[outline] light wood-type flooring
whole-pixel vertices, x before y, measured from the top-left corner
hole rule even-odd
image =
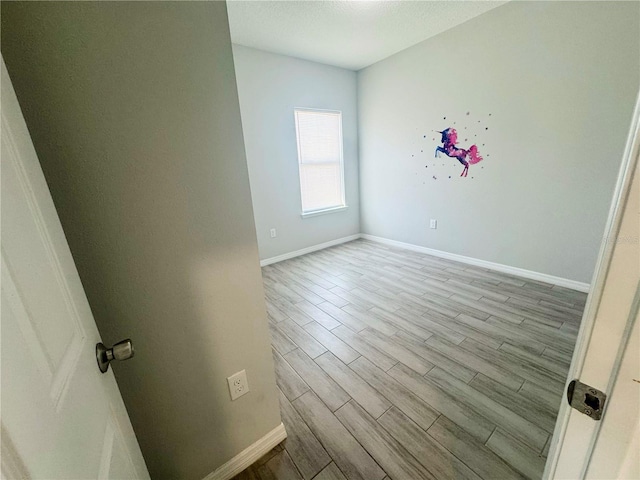
[[[288,439],[235,478],[240,479],[309,479],[416,480],[541,478],[586,297],[585,293],[363,240],[358,240],[262,268],[281,411]]]

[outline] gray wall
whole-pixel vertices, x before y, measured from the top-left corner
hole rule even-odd
[[[356,72],[265,52],[251,48],[235,45],[233,47],[240,105],[260,256],[265,259],[354,234],[360,233],[359,214]],[[345,181],[347,210],[319,216],[302,219],[295,125],[293,112],[295,107],[341,110],[343,115],[343,130]],[[276,227],[277,237],[272,239],[268,231]]]
[[[225,2],[19,2],[2,2],[2,51],[103,340],[108,344],[130,336],[136,347],[136,359],[115,365],[116,376],[152,478],[200,479],[280,424],[280,420],[261,278]],[[246,368],[251,392],[231,403],[225,377]]]
[[[639,84],[640,4],[636,2],[512,2],[358,72],[362,229],[364,233],[580,281],[590,282]],[[471,167],[468,178],[459,178],[463,167],[452,158],[433,159],[440,137],[435,131],[451,126],[459,131],[460,147],[477,142],[485,161]],[[438,219],[438,230],[429,230],[429,218]]]

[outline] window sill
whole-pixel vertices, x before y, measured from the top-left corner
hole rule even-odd
[[[347,204],[343,206],[335,207],[326,209],[309,212],[303,213],[301,214],[302,218],[307,218],[322,215],[338,212],[343,211],[348,209],[348,208]]]

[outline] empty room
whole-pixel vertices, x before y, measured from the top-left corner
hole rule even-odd
[[[2,2],[2,478],[124,478],[243,480],[637,479],[640,475],[640,326],[640,179],[636,170],[640,148],[640,1],[252,1],[230,0],[194,2]]]

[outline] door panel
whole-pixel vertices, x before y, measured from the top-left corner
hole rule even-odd
[[[3,282],[8,281],[7,299],[19,324],[32,357],[36,359],[49,387],[49,395],[57,408],[86,341],[86,336],[64,280],[63,273],[53,251],[48,247],[51,243],[47,237],[47,231],[34,199],[30,194],[28,180],[18,161],[18,157],[10,137],[6,134],[8,127],[3,120],[2,151],[3,164],[2,175],[2,192],[11,202],[3,211],[2,223],[13,230],[2,237]]]
[[[100,338],[16,98],[5,65],[2,61],[1,208],[2,219],[1,268],[1,330],[2,474],[3,478],[46,478],[50,479],[93,478],[149,478],[148,473],[112,372],[100,374],[95,357],[95,345]]]

